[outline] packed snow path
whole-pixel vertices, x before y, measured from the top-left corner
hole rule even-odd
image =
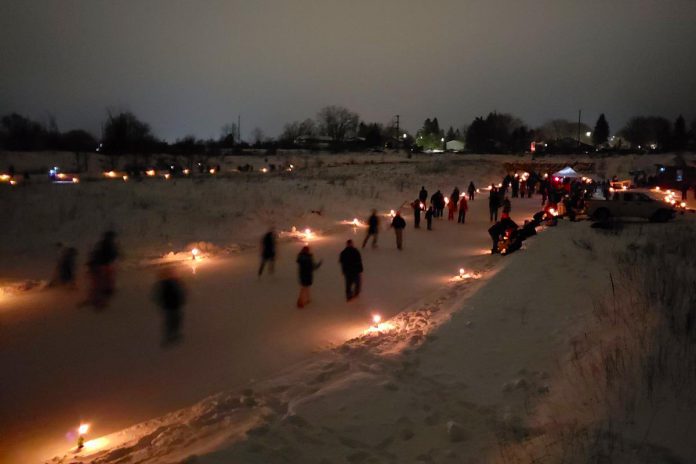
[[[0,302],[0,365],[2,369],[0,420],[0,462],[37,462],[62,453],[75,445],[67,436],[82,420],[92,424],[92,436],[100,436],[196,402],[207,395],[270,376],[307,358],[317,351],[353,338],[369,326],[373,311],[389,318],[407,306],[444,286],[462,268],[472,268],[493,257],[483,256],[490,247],[487,198],[471,202],[466,226],[442,219],[434,221],[434,231],[413,230],[410,214],[406,216],[405,249],[397,251],[393,231],[385,229],[389,218],[382,218],[379,249],[363,249],[363,292],[359,299],[346,304],[338,256],[347,238],[354,238],[359,247],[366,230],[346,226],[345,232],[321,237],[310,244],[316,259],[324,262],[315,275],[311,305],[301,311],[294,307],[298,289],[295,259],[301,244],[296,242],[281,243],[275,274],[257,278],[258,256],[257,250],[202,261],[194,274],[188,262],[180,265],[189,295],[183,326],[184,340],[180,345],[164,349],[160,345],[162,320],[151,293],[156,277],[156,268],[122,269],[118,274],[118,291],[108,308],[100,312],[77,306],[84,292],[39,291],[20,296],[5,296]],[[539,197],[528,200],[513,200],[513,218],[520,223],[539,208]]]

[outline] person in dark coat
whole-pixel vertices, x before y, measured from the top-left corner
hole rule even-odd
[[[440,190],[437,190],[431,198],[431,204],[434,209],[434,217],[443,217],[444,213],[445,204],[444,197]]]
[[[411,205],[413,210],[414,220],[414,228],[419,228],[420,226],[422,203],[419,199],[416,199]]]
[[[462,196],[459,203],[459,206],[458,211],[459,209],[458,218],[458,223],[464,224],[465,222],[466,214],[468,210],[468,205],[467,201],[466,196]]]
[[[299,275],[300,286],[301,286],[297,302],[297,308],[304,308],[311,300],[310,289],[313,283],[313,272],[321,266],[322,262],[315,263],[313,256],[310,251],[309,246],[304,246],[298,255],[297,260]]]
[[[115,242],[115,233],[112,231],[107,231],[92,251],[88,263],[88,270],[91,285],[89,299],[89,303],[96,308],[100,309],[106,306],[108,299],[115,292],[115,273],[114,264],[119,255],[118,249]]]
[[[432,221],[435,214],[433,207],[434,206],[429,206],[428,209],[425,214],[425,218],[427,223],[427,230],[432,230]]]
[[[396,244],[398,249],[402,251],[403,241],[403,231],[406,226],[406,222],[401,216],[400,212],[398,210],[395,216],[392,220],[390,227],[394,229],[396,238]]]
[[[451,194],[450,201],[452,203],[454,203],[455,207],[455,212],[456,212],[458,204],[460,197],[460,192],[458,188],[459,187],[455,187]]]
[[[55,278],[51,281],[50,286],[60,286],[73,289],[76,288],[76,275],[75,270],[76,264],[77,250],[73,247],[65,247],[63,250],[57,264]]]
[[[494,185],[491,185],[491,189],[489,195],[489,202],[490,222],[496,221],[497,223],[498,217],[498,209],[500,206],[500,198],[498,190]]]
[[[488,232],[491,237],[492,241],[492,246],[491,253],[493,254],[498,253],[498,243],[504,236],[506,232],[510,229],[514,230],[518,228],[517,224],[509,218],[506,218],[496,223],[488,229]]]
[[[263,237],[261,243],[261,264],[258,272],[258,276],[262,275],[266,263],[268,262],[269,266],[269,273],[273,274],[276,255],[276,235],[274,230],[272,227]]]
[[[476,189],[475,185],[474,185],[473,181],[471,181],[468,187],[467,192],[468,190],[469,201],[473,201],[475,197]]]
[[[379,219],[377,215],[377,211],[373,209],[371,215],[368,219],[368,230],[362,245],[364,249],[366,245],[371,236],[372,238],[372,247],[375,248],[377,247],[377,242],[379,230]]]
[[[363,271],[363,266],[360,252],[354,247],[352,240],[347,240],[345,249],[340,253],[339,260],[345,281],[345,286],[346,300],[350,301],[361,293],[361,275]]]
[[[502,203],[502,214],[501,218],[508,218],[510,217],[511,207],[511,202],[509,198],[505,197]]]
[[[163,346],[169,345],[180,341],[181,336],[182,309],[186,300],[186,292],[184,286],[172,267],[161,270],[159,279],[155,287],[155,293],[157,302],[162,311],[164,317],[163,332]]]
[[[512,198],[517,198],[519,194],[520,186],[520,181],[518,176],[517,174],[512,178],[511,182]]]
[[[428,193],[424,186],[423,185],[419,193],[419,197],[418,197],[421,203],[426,204],[427,202],[428,197]]]

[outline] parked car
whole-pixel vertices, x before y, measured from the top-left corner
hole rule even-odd
[[[611,218],[643,218],[653,222],[665,222],[675,217],[676,211],[670,204],[651,196],[649,192],[634,190],[618,190],[613,192],[608,200],[593,199],[586,201],[587,215],[592,219],[596,221],[605,221]]]

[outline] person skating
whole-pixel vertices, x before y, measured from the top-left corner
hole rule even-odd
[[[435,217],[443,217],[445,204],[444,200],[444,196],[439,189],[431,196],[431,204],[434,209]]]
[[[454,215],[457,210],[457,201],[453,199],[449,199],[451,200],[447,203],[448,215],[448,221],[453,221],[454,219]]]
[[[164,317],[163,332],[163,346],[178,342],[181,338],[182,309],[186,300],[186,292],[183,284],[176,274],[173,267],[169,267],[163,269],[160,273],[159,280],[156,284],[155,291],[156,299]]]
[[[368,219],[368,227],[366,235],[362,245],[364,249],[371,236],[372,238],[372,247],[375,248],[377,247],[377,242],[379,230],[379,219],[377,215],[377,211],[373,209],[371,215]]]
[[[491,185],[491,189],[489,195],[489,204],[490,222],[498,221],[498,209],[500,206],[500,198],[498,190],[494,185]]]
[[[115,232],[111,231],[107,231],[92,251],[88,263],[88,268],[91,286],[90,288],[89,303],[99,310],[107,305],[109,297],[115,292],[115,273],[114,264],[119,254],[115,241]]]
[[[466,214],[468,210],[468,204],[467,200],[465,196],[462,196],[459,202],[459,206],[458,211],[459,209],[458,218],[458,223],[464,224],[465,222]]]
[[[304,246],[298,255],[297,259],[300,287],[300,291],[297,302],[297,308],[304,308],[311,300],[311,296],[310,289],[313,283],[313,279],[314,271],[318,269],[321,265],[323,261],[315,262],[309,246]]]
[[[459,201],[460,196],[460,192],[457,186],[456,188],[456,185],[450,197],[450,202],[454,202],[455,206],[455,212]]]
[[[345,288],[346,300],[350,301],[358,296],[361,290],[361,277],[363,270],[363,266],[360,252],[355,248],[352,240],[347,240],[345,249],[340,253],[339,260],[345,281]]]
[[[432,205],[430,206],[429,206],[425,214],[425,218],[427,223],[427,230],[432,230],[432,221],[435,214],[434,210]]]
[[[427,202],[428,197],[428,193],[424,186],[423,185],[419,193],[419,197],[420,203],[422,203],[425,205]]]
[[[77,251],[74,247],[65,247],[63,250],[57,264],[55,276],[50,283],[49,286],[55,287],[58,286],[66,288],[75,289],[76,287],[76,274],[75,269],[76,265]]]
[[[276,255],[276,236],[274,228],[271,228],[263,237],[261,241],[261,263],[258,272],[258,276],[262,275],[266,263],[268,263],[269,271],[270,275],[274,273],[274,267]]]
[[[413,210],[414,222],[414,228],[419,228],[420,226],[422,203],[419,199],[416,199],[411,205]]]
[[[469,197],[469,201],[473,201],[475,197],[476,189],[475,185],[474,185],[473,181],[471,181],[467,189]]]
[[[394,228],[396,239],[396,244],[398,249],[402,251],[403,241],[403,231],[406,226],[406,222],[401,216],[400,212],[398,210],[396,214],[392,220],[390,227]]]

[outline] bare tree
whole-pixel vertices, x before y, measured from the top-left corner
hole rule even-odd
[[[254,128],[251,134],[251,138],[254,145],[257,146],[261,145],[266,139],[264,132],[259,127],[255,127],[257,128]]]
[[[285,124],[283,131],[279,139],[281,143],[287,146],[292,145],[300,136],[312,136],[316,135],[316,127],[315,123],[312,119],[308,118],[303,121],[296,121],[291,123]]]
[[[339,144],[344,141],[346,137],[354,134],[357,129],[359,121],[359,116],[345,108],[340,106],[328,106],[320,110],[317,116],[317,120],[322,133],[330,137],[334,143]]]
[[[219,140],[221,147],[226,148],[233,148],[236,142],[240,142],[237,140],[238,130],[237,125],[233,123],[224,125],[221,129],[221,135]]]

